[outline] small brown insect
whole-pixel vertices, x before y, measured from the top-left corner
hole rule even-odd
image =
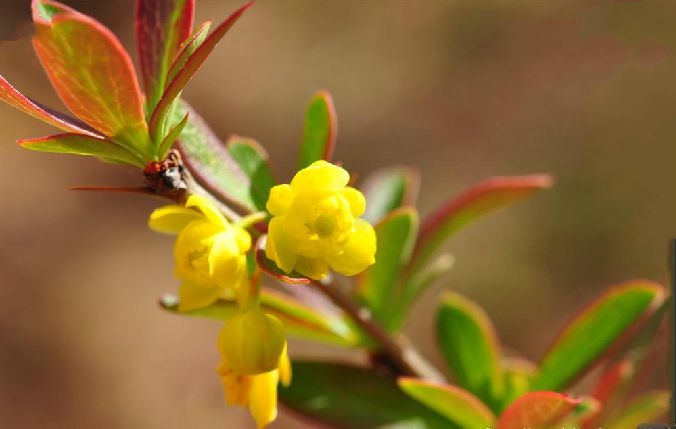
[[[176,149],[171,149],[164,160],[160,161],[152,161],[147,164],[143,171],[143,173],[147,186],[157,194],[161,195],[172,196],[182,193],[188,188],[185,179],[185,171],[180,154]]]

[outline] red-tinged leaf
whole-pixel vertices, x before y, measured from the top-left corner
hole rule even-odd
[[[206,59],[216,45],[243,13],[253,4],[253,0],[249,2],[236,11],[222,23],[210,34],[206,38],[181,67],[177,70],[174,78],[166,85],[165,90],[161,98],[152,114],[149,125],[150,129],[150,134],[153,141],[158,141],[159,137],[163,130],[165,119],[172,104],[177,98],[181,91]]]
[[[0,100],[19,110],[58,128],[64,131],[87,135],[93,137],[104,137],[87,125],[76,119],[48,108],[34,101],[23,94],[11,85],[4,77],[0,76]]]
[[[607,417],[618,414],[621,404],[621,399],[623,399],[627,392],[634,373],[634,366],[632,362],[628,360],[622,360],[609,367],[601,376],[592,392],[593,397],[603,404],[603,408],[597,413],[589,417],[582,422],[582,429],[597,429]]]
[[[40,138],[20,140],[18,142],[22,147],[33,150],[45,152],[74,154],[94,156],[111,160],[124,164],[142,167],[146,164],[139,158],[125,148],[111,141],[101,138],[78,134],[59,134]]]
[[[408,377],[402,377],[397,380],[400,388],[410,396],[437,412],[464,429],[488,428],[494,425],[496,417],[484,403],[472,394],[456,386],[439,384]]]
[[[391,167],[378,170],[368,176],[361,187],[362,191],[366,197],[367,205],[363,218],[373,224],[379,221],[390,212],[402,206],[415,206],[419,189],[420,175],[418,171],[409,167]]]
[[[604,422],[604,428],[636,428],[642,423],[653,422],[661,420],[670,409],[671,395],[668,391],[653,391],[640,396],[628,405],[624,407],[620,413],[612,418]]]
[[[198,27],[195,31],[184,43],[180,48],[169,68],[166,80],[168,82],[173,81],[177,74],[185,65],[187,61],[198,47],[202,44],[207,36],[212,24],[212,20],[207,20]]]
[[[36,27],[33,43],[39,58],[50,80],[63,102],[76,116],[101,133],[112,138],[148,160],[155,156],[148,137],[142,103],[142,97],[130,58],[116,37],[105,27],[93,19],[56,2],[33,0],[33,17]]]
[[[229,206],[240,213],[256,211],[256,205],[251,196],[251,180],[239,165],[225,145],[213,132],[202,118],[184,101],[181,99],[174,112],[175,120],[182,117],[187,113],[191,114],[182,131],[176,146],[180,153],[185,166],[198,184],[221,201],[227,201]]]
[[[312,98],[306,110],[303,137],[299,153],[298,170],[305,168],[314,162],[320,160],[330,160],[335,145],[337,130],[337,118],[332,96],[328,91],[319,91]]]
[[[413,271],[423,265],[440,245],[450,236],[461,228],[482,216],[502,207],[527,197],[538,191],[552,187],[553,179],[548,175],[530,175],[531,176],[496,177],[489,179],[474,186],[462,194],[443,205],[424,221],[411,265]]]
[[[191,31],[194,11],[194,0],[137,0],[135,29],[141,70],[143,78],[146,97],[147,112],[152,112],[163,93],[170,65],[177,54],[180,47],[189,36]]]
[[[500,362],[502,352],[495,330],[489,318],[483,309],[473,302],[458,294],[448,292],[444,295],[437,317],[436,326],[437,340],[447,364],[459,386],[471,392],[496,410],[504,390],[503,369]]]
[[[311,280],[297,273],[286,273],[277,267],[274,261],[270,261],[265,254],[265,243],[268,236],[262,236],[257,240],[255,251],[255,257],[258,267],[269,275],[284,283],[295,284],[309,284]]]
[[[581,399],[576,399],[560,393],[545,391],[538,391],[528,393],[515,400],[502,414],[498,420],[496,429],[552,429],[571,415],[582,401]]]
[[[579,315],[571,321],[549,349],[540,365],[540,370],[533,383],[533,390],[561,390],[584,374],[596,362],[604,355],[620,348],[648,317],[661,307],[666,297],[665,288],[660,284],[646,280],[634,280],[612,288],[596,300]]]

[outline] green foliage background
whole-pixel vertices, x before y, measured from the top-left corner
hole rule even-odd
[[[294,171],[306,100],[319,88],[329,89],[334,97],[339,120],[335,158],[363,177],[374,168],[398,164],[418,165],[422,173],[421,212],[425,213],[445,199],[488,176],[548,172],[557,178],[555,188],[492,216],[458,234],[451,244],[457,264],[441,283],[474,299],[488,311],[506,345],[539,359],[555,331],[587,300],[609,285],[638,276],[667,282],[666,253],[669,238],[676,236],[673,161],[676,157],[676,85],[674,81],[676,30],[668,20],[676,7],[670,0],[631,2],[599,1],[522,2],[457,0],[445,2],[259,2],[224,40],[185,91],[185,96],[222,138],[231,132],[256,138],[270,151],[276,177],[287,180]],[[155,308],[156,296],[172,289],[170,239],[150,233],[144,222],[155,202],[134,196],[75,193],[66,189],[74,184],[137,184],[137,173],[76,157],[33,154],[11,143],[19,138],[50,133],[53,129],[0,104],[0,126],[2,133],[0,180],[5,190],[0,238],[0,336],[0,415],[9,417],[8,427],[178,427],[215,427],[249,421],[244,411],[224,408],[214,367],[218,357],[212,342],[219,326],[206,320],[175,318]],[[43,75],[27,38],[0,45],[0,69],[19,89],[49,105],[60,106]],[[128,48],[133,50],[132,1],[65,2],[111,26]],[[439,286],[415,308],[408,330],[434,362],[442,362],[430,332]],[[228,15],[240,2],[200,1],[197,20]],[[333,357],[341,352],[292,343],[293,354]],[[288,416],[271,427],[308,427]]]

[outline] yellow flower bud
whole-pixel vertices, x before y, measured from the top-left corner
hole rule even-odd
[[[278,368],[283,350],[285,349],[286,339],[283,325],[276,317],[266,314],[257,307],[240,312],[231,317],[224,325],[219,335],[218,344],[223,360],[228,367],[238,374],[251,375],[267,372]]]
[[[324,161],[318,161],[298,172],[290,183],[272,187],[266,209],[274,216],[269,224],[266,256],[274,261],[283,271],[289,273],[295,271],[314,279],[320,279],[328,274],[329,268],[346,275],[356,275],[375,262],[376,240],[374,229],[368,222],[359,218],[365,211],[365,200],[363,194],[354,188],[348,186],[349,174],[342,168]]]
[[[182,281],[179,290],[180,306],[182,310],[192,310],[210,305],[229,290],[236,291],[247,287],[248,279],[246,253],[251,246],[251,238],[247,231],[236,225],[230,224],[220,212],[204,197],[193,195],[188,198],[185,206],[170,205],[155,210],[150,217],[149,226],[156,231],[178,235],[174,248],[175,266],[174,275]]]

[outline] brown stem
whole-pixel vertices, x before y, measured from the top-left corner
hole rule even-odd
[[[334,304],[340,308],[378,345],[381,354],[389,364],[394,366],[395,372],[401,375],[411,376],[437,382],[445,382],[444,376],[415,349],[402,334],[397,340],[380,324],[372,318],[368,310],[359,306],[351,299],[339,291],[335,285],[312,280],[310,284],[317,290],[329,298]]]

